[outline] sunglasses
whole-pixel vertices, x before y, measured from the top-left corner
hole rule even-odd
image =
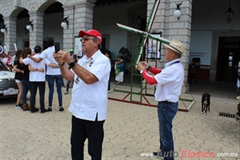
[[[93,40],[96,38],[85,37],[79,40],[82,42],[84,39],[84,41]]]

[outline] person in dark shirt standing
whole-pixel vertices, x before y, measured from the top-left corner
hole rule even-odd
[[[27,94],[30,89],[29,74],[29,70],[28,65],[23,65],[24,75],[23,73],[22,82],[22,86],[23,90],[22,97],[23,107],[23,111],[25,111],[29,110],[29,106],[27,102]],[[27,47],[23,49],[22,54],[22,59],[27,58],[28,55],[31,55],[31,49]]]
[[[21,109],[22,109],[22,94],[23,90],[22,86],[22,82],[21,82],[23,77],[24,71],[24,65],[20,63],[20,59],[22,52],[22,50],[18,50],[16,54],[16,57],[14,61],[13,71],[15,71],[15,80],[17,84],[19,91],[18,96],[17,94],[16,107],[14,108]]]
[[[189,75],[190,73],[189,77],[190,75],[189,80],[189,84],[192,84],[192,81],[196,82],[194,83],[197,84],[197,81],[195,77],[196,72],[197,68],[197,66],[194,60],[192,60],[192,62],[189,66]]]

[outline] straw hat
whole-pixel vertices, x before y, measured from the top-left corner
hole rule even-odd
[[[174,51],[176,51],[176,52],[181,54],[182,55],[186,56],[186,54],[184,54],[184,53],[186,49],[187,48],[183,45],[185,44],[183,44],[179,41],[175,39],[174,39],[169,43],[171,44],[162,44],[165,46],[168,48],[169,48]]]

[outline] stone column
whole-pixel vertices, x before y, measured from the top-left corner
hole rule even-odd
[[[182,56],[181,61],[184,67],[185,72],[184,85],[183,83],[182,93],[185,93],[189,91],[188,76],[189,57],[190,43],[191,29],[192,9],[192,0],[188,0],[190,1],[183,1],[182,6],[181,4],[180,9],[182,14],[179,18],[178,20],[173,14],[173,13],[176,9],[176,4],[171,2],[170,7],[171,10],[170,13],[172,15],[170,19],[170,23],[173,23],[169,25],[169,38],[172,39],[177,39],[181,41],[186,47],[186,49],[185,54],[188,56]],[[172,31],[177,32],[173,34]]]
[[[7,29],[7,33],[5,34],[4,35],[4,46],[8,46],[9,52],[10,50],[11,55],[13,55],[15,50],[14,45],[15,42],[16,44],[16,38],[17,40],[16,33],[16,17],[12,16],[8,17],[4,17],[4,24],[5,24]]]
[[[83,3],[79,3],[75,5],[74,24],[74,31],[75,35],[79,35],[78,34],[80,30],[87,30],[92,29],[93,25],[93,10],[94,4],[89,2],[85,2]]]
[[[181,13],[182,13],[179,19],[173,14],[176,9],[176,3],[169,0],[161,0],[160,5],[153,24],[152,30],[161,30],[163,34],[163,37],[171,40],[174,39],[180,40],[186,47],[186,51],[185,54],[187,55],[186,57],[182,56],[181,61],[184,67],[185,73],[184,82],[182,90],[182,93],[185,93],[189,91],[189,86],[187,81],[188,73],[188,67],[190,43],[191,26],[192,6],[192,0],[187,1],[183,1],[182,5],[180,7]],[[162,57],[159,64],[163,65],[166,63],[164,49],[162,49],[161,52]],[[152,0],[148,0],[148,18],[150,13],[151,12],[154,1]]]
[[[64,10],[64,17],[62,18],[68,17],[68,19],[67,19],[69,24],[68,28],[63,29],[63,50],[68,51],[71,49],[74,49],[74,37],[78,34],[74,32],[74,22],[75,10],[75,6],[63,6]]]
[[[168,27],[167,25],[166,27],[167,23],[165,23],[166,19],[166,15],[169,9],[169,7],[168,3],[164,2],[167,0],[162,0],[159,5],[158,10],[154,19],[151,31],[151,33],[159,33],[159,35],[161,31],[163,37],[168,39],[166,30],[164,29]],[[157,61],[153,60],[155,61],[148,62],[151,63],[149,64],[156,67],[163,68],[166,61],[164,58],[164,52],[163,45],[161,45],[161,59]],[[155,0],[148,0],[147,14],[148,20],[150,15],[150,14],[152,11]]]
[[[75,6],[63,6],[64,10],[64,17],[62,18],[68,17],[69,26],[65,29],[63,29],[63,49],[67,51],[69,51],[69,49],[74,49],[75,37],[76,36],[78,36],[80,30],[87,30],[92,29],[93,23],[93,10],[94,4],[89,2],[83,2],[79,3],[73,5]]]
[[[29,13],[30,17],[29,21],[34,21],[32,22],[33,26],[33,30],[30,30],[29,33],[29,47],[32,48],[36,46],[37,45],[41,45],[39,46],[43,47],[43,18],[44,14],[43,12],[35,11],[37,12],[33,12]]]

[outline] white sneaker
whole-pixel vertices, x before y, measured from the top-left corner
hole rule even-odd
[[[161,152],[153,152],[153,156],[155,156],[155,157],[160,159],[164,159],[165,158],[161,156]]]
[[[22,110],[22,107],[20,105],[16,105],[15,108],[18,109]]]

